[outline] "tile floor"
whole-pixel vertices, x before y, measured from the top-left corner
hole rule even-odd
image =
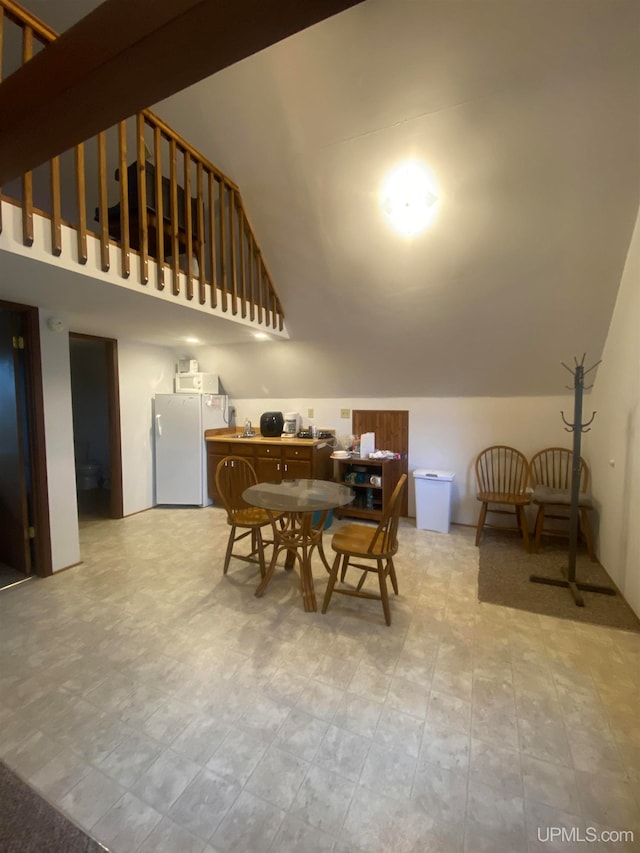
[[[155,509],[120,521],[98,520],[82,525],[83,566],[0,592],[0,756],[38,790],[115,853],[213,853],[218,850],[263,853],[479,852],[640,849],[640,636],[477,603],[476,598],[477,555],[472,530],[455,527],[450,535],[417,531],[412,522],[402,522],[397,567],[401,595],[392,601],[392,627],[384,626],[380,604],[334,596],[328,615],[304,613],[293,574],[278,570],[265,598],[256,600],[254,567],[235,561],[225,579],[220,567],[228,530],[221,510]],[[634,831],[636,841],[581,843],[575,832]],[[315,584],[320,602],[327,576],[318,562]],[[548,843],[551,828],[569,835]]]

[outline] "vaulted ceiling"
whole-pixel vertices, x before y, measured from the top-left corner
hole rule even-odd
[[[640,198],[640,4],[635,0],[455,0],[369,0],[242,61],[151,107],[240,186],[244,202],[283,304],[291,340],[222,346],[208,353],[232,394],[239,397],[532,395],[564,392],[562,362],[586,351],[591,364],[602,352]],[[379,188],[389,169],[408,157],[428,164],[438,182],[439,216],[429,230],[409,241],[390,230],[379,204]],[[95,0],[25,0],[24,5],[60,32],[96,5]]]

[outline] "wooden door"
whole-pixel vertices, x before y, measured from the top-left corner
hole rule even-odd
[[[95,378],[99,379],[93,392],[98,394],[98,404],[106,407],[108,427],[108,473],[110,498],[109,513],[111,518],[120,519],[124,517],[122,470],[122,457],[120,425],[121,421],[120,409],[117,340],[73,332],[69,332],[70,344],[72,379],[72,406],[74,406],[73,383],[74,365],[78,363],[73,357],[73,345],[83,341],[88,348],[87,353],[99,353],[104,360],[105,375],[103,380],[99,372]]]
[[[26,463],[27,455],[25,442],[26,434],[25,365],[21,357],[22,325],[20,313],[0,309],[0,561],[26,574],[31,574],[31,564]]]
[[[214,448],[208,447],[207,450],[207,471],[208,493],[209,498],[214,501],[218,501],[219,497],[217,493],[215,478],[217,469],[220,462],[229,454],[226,452],[221,453],[213,452]]]
[[[284,464],[283,479],[308,479],[312,477],[312,460],[313,448],[305,447],[286,447],[283,452]]]
[[[286,459],[284,464],[285,468],[283,475],[284,479],[310,479],[312,474],[311,462],[309,460],[299,459]]]
[[[266,457],[262,455],[256,457],[256,474],[259,482],[270,482],[279,483],[283,479],[282,464],[280,454]]]

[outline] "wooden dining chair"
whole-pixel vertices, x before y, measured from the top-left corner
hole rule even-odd
[[[545,520],[561,520],[568,521],[571,502],[573,455],[572,450],[558,447],[550,447],[540,451],[533,456],[530,462],[530,470],[533,489],[532,502],[538,508],[534,531],[534,550],[539,550],[542,533],[558,535],[564,532],[556,527],[545,528]],[[580,480],[578,510],[579,533],[582,533],[591,560],[596,562],[589,512],[592,508],[592,502],[589,490],[589,469],[587,463],[581,457],[579,474]]]
[[[264,540],[262,533],[263,528],[271,525],[271,519],[266,510],[251,506],[243,499],[242,495],[245,489],[257,483],[257,477],[253,466],[245,457],[235,456],[227,456],[220,461],[217,467],[215,477],[217,493],[227,513],[227,523],[231,526],[224,563],[223,574],[227,573],[231,557],[259,565],[261,576],[265,576],[265,565],[264,550],[266,545],[273,544],[271,540]],[[235,544],[250,536],[250,550],[248,554],[234,551]]]
[[[500,445],[487,448],[476,457],[475,468],[478,490],[476,497],[481,503],[481,508],[477,526],[475,544],[479,545],[488,512],[515,516],[517,527],[521,534],[526,548],[529,549],[529,535],[526,515],[524,507],[532,501],[527,489],[529,476],[529,464],[524,454],[512,447]],[[512,529],[502,525],[486,525],[503,529]]]
[[[356,523],[346,524],[332,536],[331,547],[336,553],[323,603],[322,614],[326,613],[333,592],[363,598],[381,600],[386,624],[391,625],[390,606],[386,580],[389,576],[395,595],[399,593],[393,558],[398,549],[397,532],[403,492],[408,475],[402,474],[392,494],[384,514],[376,528]],[[344,584],[347,568],[359,568],[363,573],[356,587],[344,585],[336,587],[338,572],[341,572],[340,584]],[[380,595],[376,595],[362,589],[368,574],[373,572],[378,574]]]

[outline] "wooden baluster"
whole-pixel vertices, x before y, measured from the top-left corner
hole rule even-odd
[[[77,244],[79,263],[84,264],[87,262],[87,233],[86,210],[86,183],[84,149],[84,143],[80,143],[75,148],[76,191],[77,195],[78,219]]]
[[[256,323],[262,323],[262,274],[260,271],[260,250],[257,243],[255,247],[256,269],[256,281],[254,298],[256,302],[255,319]]]
[[[201,305],[205,303],[206,299],[204,259],[204,210],[203,187],[203,165],[201,160],[197,161],[197,188],[196,192],[197,204],[197,238],[199,277],[199,301]]]
[[[34,241],[33,222],[33,180],[32,171],[27,171],[22,178],[22,188],[23,198],[22,211],[23,233],[23,242],[25,246],[32,246]],[[31,59],[33,52],[33,29],[29,26],[25,26],[23,30],[22,55],[22,65],[26,64]]]
[[[272,327],[275,329],[280,328],[281,318],[282,309],[281,308],[280,302],[272,282],[271,283],[272,290],[273,296],[273,308]]]
[[[180,291],[179,274],[179,252],[178,229],[178,203],[177,180],[177,151],[176,140],[172,137],[170,140],[170,184],[171,214],[170,221],[172,261],[171,265],[173,274],[172,291],[174,295],[179,295]]]
[[[255,321],[257,297],[257,279],[256,256],[256,249],[253,237],[250,241],[249,250],[250,289],[249,310],[249,317],[251,321]]]
[[[273,308],[272,303],[272,292],[269,274],[262,260],[263,265],[265,288],[265,325],[267,326],[271,325],[271,320]]]
[[[272,328],[276,328],[276,297],[271,278],[270,274],[267,272],[269,286],[270,296],[270,324]]]
[[[210,219],[209,226],[209,259],[211,272],[210,285],[210,299],[212,307],[217,307],[217,273],[216,230],[215,201],[215,196],[214,189],[216,180],[212,171],[208,171],[208,192],[209,214]]]
[[[185,230],[185,248],[186,270],[186,295],[188,300],[193,300],[192,258],[192,223],[191,190],[191,157],[189,151],[183,152],[184,162],[184,182]]]
[[[266,299],[266,303],[267,307],[265,319],[265,325],[269,326],[273,325],[273,318],[275,309],[273,289],[269,273],[265,264]]]
[[[240,198],[238,195],[239,209],[240,231],[241,236],[240,243],[240,287],[241,309],[241,317],[244,319],[247,315],[247,269],[246,258],[249,245],[249,237]]]
[[[101,266],[102,270],[106,272],[110,267],[110,259],[107,202],[106,175],[106,136],[105,132],[100,132],[97,137],[98,157],[99,210],[100,227],[100,244]]]
[[[267,324],[275,328],[275,318],[276,310],[275,295],[271,278],[269,272],[266,270],[266,275],[269,297],[269,315],[267,320]]]
[[[157,125],[154,125],[154,150],[155,172],[156,232],[157,289],[163,290],[165,285],[164,237],[164,220],[162,172],[162,157],[161,153],[162,141],[162,137],[160,129]]]
[[[278,299],[279,318],[279,322],[278,326],[280,331],[282,331],[284,327],[284,312],[280,303]]]
[[[270,296],[266,269],[261,254],[260,256],[262,291],[262,305],[264,313],[264,324],[269,326]]]
[[[52,203],[51,233],[52,247],[52,252],[54,256],[60,256],[62,252],[61,237],[61,208],[60,185],[60,160],[58,156],[54,156],[50,162],[51,195]]]
[[[278,298],[274,290],[275,302],[275,307],[274,324],[274,328],[278,328],[281,329],[282,317],[282,311],[279,299]]]
[[[51,248],[53,256],[60,256],[62,252],[61,233],[61,196],[60,173],[60,160],[59,156],[53,156],[50,162],[50,180],[51,202]],[[0,31],[0,43],[3,36]],[[1,54],[0,56],[0,67],[1,65]]]
[[[277,306],[278,302],[277,298],[271,277],[269,277],[270,286],[271,292],[271,304],[272,308],[271,321],[271,325],[274,330],[277,326]]]
[[[127,279],[130,275],[130,232],[129,209],[129,193],[128,180],[127,157],[126,122],[121,120],[118,125],[118,145],[119,167],[120,197],[120,231],[121,265],[122,276]]]
[[[274,288],[274,310],[273,325],[274,329],[277,328],[281,331],[283,327],[283,316],[282,307],[279,299]]]
[[[226,233],[225,223],[226,219],[225,212],[225,204],[226,186],[223,180],[219,186],[219,215],[218,219],[219,225],[219,239],[221,266],[221,307],[223,312],[228,311],[227,297],[228,293],[227,270],[227,256]]]
[[[144,133],[144,117],[141,112],[136,114],[137,146],[138,180],[138,208],[139,230],[139,245],[141,282],[147,285],[149,276],[148,271],[148,222],[146,190],[146,155]]]
[[[257,274],[258,295],[257,308],[257,321],[260,325],[263,321],[263,270],[261,260],[260,250],[256,248]]]
[[[236,234],[237,230],[236,225],[236,191],[231,187],[228,196],[229,233],[230,269],[231,310],[233,315],[237,315],[237,247]]]

